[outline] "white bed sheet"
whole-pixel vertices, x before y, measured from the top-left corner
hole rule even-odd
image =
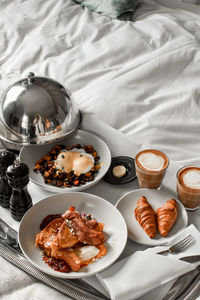
[[[30,71],[57,79],[73,92],[75,101],[81,110],[97,114],[99,118],[114,127],[133,137],[139,143],[144,143],[150,146],[158,147],[167,152],[169,156],[176,160],[182,160],[199,157],[200,144],[198,138],[200,120],[199,115],[200,90],[199,86],[200,44],[200,6],[190,5],[195,8],[194,12],[178,9],[167,8],[153,1],[147,1],[136,13],[134,22],[114,21],[83,8],[70,0],[26,1],[14,0],[16,1],[1,1],[0,6],[1,15],[0,22],[1,33],[0,55],[0,93],[13,82],[25,76]]]
[[[31,71],[38,75],[52,77],[71,90],[74,96],[74,100],[81,110],[87,112],[95,114],[102,120],[126,134],[140,144],[161,149],[172,159],[185,164],[190,163],[200,164],[200,145],[199,141],[200,123],[200,86],[199,81],[200,71],[200,7],[191,4],[189,10],[166,7],[156,1],[146,0],[137,11],[134,16],[134,22],[127,22],[110,19],[84,9],[71,0],[44,0],[30,1],[16,0],[8,1],[0,1],[0,94],[12,83],[24,77]],[[31,280],[26,278],[27,286],[22,293],[9,294],[9,289],[13,292],[14,280],[2,299],[26,299],[34,287],[29,285]],[[6,275],[7,264],[3,261],[2,265]],[[35,290],[33,299],[41,299]],[[55,299],[55,290],[48,298]],[[14,274],[18,272],[15,268]]]

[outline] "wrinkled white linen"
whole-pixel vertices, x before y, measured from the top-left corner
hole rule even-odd
[[[199,141],[200,109],[200,97],[199,76],[200,54],[199,42],[200,38],[200,7],[192,5],[188,11],[182,8],[168,8],[155,1],[147,1],[139,8],[134,17],[134,22],[127,22],[112,20],[82,8],[71,0],[26,1],[16,0],[7,1],[0,1],[0,35],[1,39],[0,48],[0,94],[11,84],[25,76],[31,71],[41,76],[49,76],[59,81],[73,92],[74,100],[82,111],[94,113],[102,120],[126,134],[138,144],[158,148],[166,152],[171,159],[185,164],[190,163],[198,163],[200,147]],[[20,281],[24,281],[23,290],[20,283],[18,290],[16,281],[11,280],[7,272],[10,265],[1,259],[1,276],[6,280],[2,283],[4,299],[43,299],[44,294],[37,294],[39,290],[34,288],[38,283],[30,286],[31,280],[20,275]],[[12,266],[13,278],[19,276],[18,270]],[[51,299],[55,299],[56,292],[52,291]],[[63,296],[59,295],[61,299],[67,299]]]
[[[0,25],[1,31],[0,57],[1,69],[0,91],[2,92],[8,85],[25,76],[30,71],[57,79],[73,92],[76,103],[82,110],[95,113],[105,122],[129,135],[139,143],[144,143],[164,150],[172,159],[179,160],[194,158],[199,156],[200,145],[198,141],[199,123],[199,75],[200,53],[199,47],[200,33],[200,7],[194,4],[190,7],[195,7],[194,12],[178,9],[167,8],[153,1],[149,1],[136,12],[135,22],[126,22],[108,19],[81,7],[71,0],[27,1],[14,0],[16,1],[1,1],[0,7],[1,11]]]

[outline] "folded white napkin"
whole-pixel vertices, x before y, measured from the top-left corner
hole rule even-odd
[[[125,299],[135,299],[155,288],[185,273],[193,269],[193,266],[185,262],[179,261],[180,260],[174,261],[174,258],[167,257],[153,253],[149,253],[144,251],[137,251],[129,257],[119,261],[107,270],[97,275],[97,276],[104,286],[109,292],[112,299],[118,300]]]
[[[119,261],[104,271],[96,275],[104,287],[109,293],[112,300],[136,299],[154,289],[194,269],[194,265],[177,259],[184,256],[199,254],[200,244],[200,232],[196,229],[194,225],[191,225],[186,228],[174,239],[167,244],[171,245],[182,239],[185,236],[191,233],[195,240],[193,244],[180,254],[174,255],[170,254],[166,256],[156,254],[156,252],[163,250],[167,246],[161,246],[148,249],[144,251],[137,251],[133,254]]]

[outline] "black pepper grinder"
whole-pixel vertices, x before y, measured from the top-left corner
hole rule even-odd
[[[16,157],[14,153],[5,149],[1,149],[0,152],[0,205],[5,208],[9,208],[10,204],[10,199],[12,192],[12,188],[9,186],[6,175],[6,171],[9,165],[13,164],[13,161],[14,163]]]
[[[23,163],[21,163],[17,160],[15,160],[13,164],[7,168],[7,172],[6,172],[8,180],[9,185],[12,187],[12,194],[10,200],[10,207],[11,215],[15,220],[20,221],[25,213],[32,205],[32,200],[30,195],[27,190],[27,185],[29,181],[29,169],[27,165]]]

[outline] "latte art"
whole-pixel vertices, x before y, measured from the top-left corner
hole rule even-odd
[[[177,186],[178,198],[183,204],[187,209],[195,209],[199,207],[200,205],[200,167],[194,166],[186,166],[179,170],[177,174]]]
[[[189,170],[184,174],[183,175],[183,181],[186,186],[192,188],[196,189],[200,189],[200,171],[196,170]]]
[[[153,189],[153,188],[157,189],[161,184],[163,180],[165,173],[169,163],[168,157],[162,152],[158,150],[154,149],[147,149],[138,153],[135,158],[135,167],[139,185],[142,188],[149,188]]]
[[[162,170],[164,166],[165,162],[164,158],[163,157],[158,155],[151,152],[145,152],[147,153],[142,153],[138,158],[138,160],[142,167],[149,170],[158,171]]]

